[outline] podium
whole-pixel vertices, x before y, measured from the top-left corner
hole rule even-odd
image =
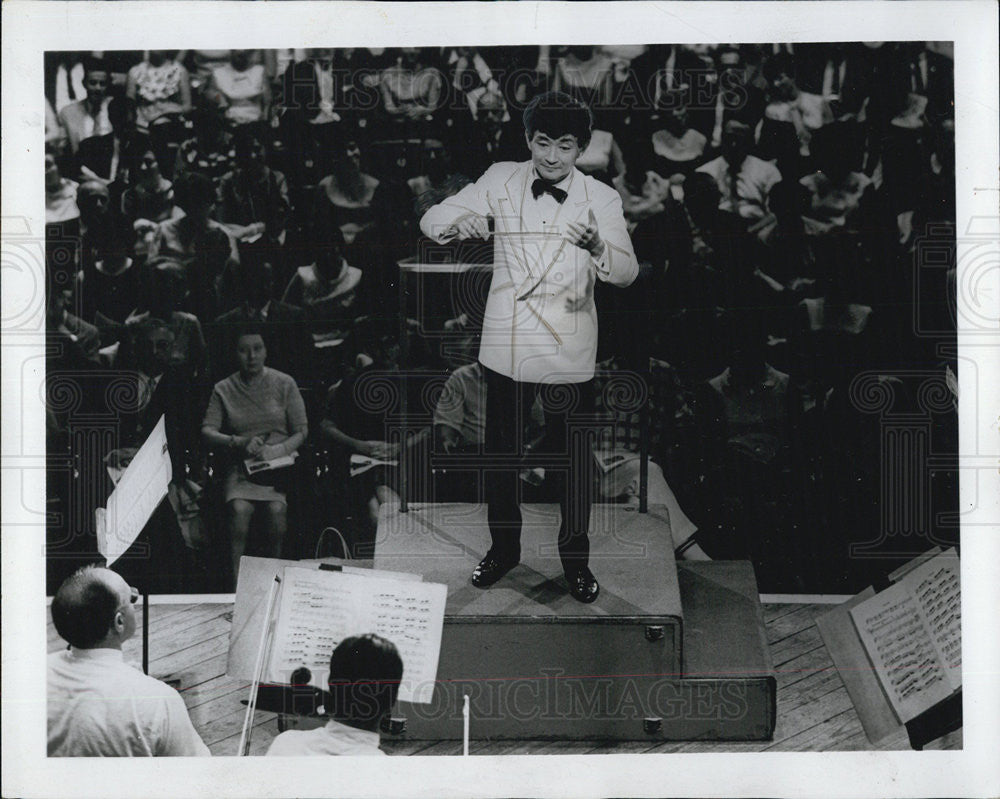
[[[405,513],[394,503],[380,509],[374,568],[421,573],[426,580],[449,585],[437,681],[430,705],[398,703],[386,736],[391,739],[461,740],[463,696],[469,696],[473,740],[766,740],[774,733],[776,689],[752,567],[746,562],[674,563],[667,509],[653,505],[646,514],[624,505],[594,505],[591,517],[591,567],[602,586],[597,602],[583,605],[568,595],[556,546],[559,517],[558,505],[522,505],[522,563],[487,591],[472,587],[468,577],[490,544],[485,504],[410,504]]]

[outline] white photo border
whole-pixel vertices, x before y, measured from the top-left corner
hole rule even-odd
[[[3,3],[2,185],[3,373],[3,666],[2,670],[3,796],[111,797],[416,796],[836,796],[999,795],[1000,657],[996,621],[1000,598],[998,439],[1000,342],[994,320],[1000,301],[1000,259],[965,261],[972,236],[998,244],[998,212],[997,3],[986,1],[871,2],[491,3],[228,2],[8,2]],[[940,752],[764,753],[745,754],[353,759],[332,765],[322,758],[232,760],[228,758],[102,762],[45,758],[44,426],[41,385],[44,375],[44,288],[38,243],[44,235],[42,53],[47,50],[231,47],[387,46],[480,44],[823,41],[828,40],[930,40],[955,42],[959,352],[977,365],[960,373],[960,416],[964,658],[964,749]]]

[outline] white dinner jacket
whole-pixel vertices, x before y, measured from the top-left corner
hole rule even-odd
[[[586,381],[593,377],[597,347],[597,315],[592,293],[595,277],[622,288],[631,284],[639,271],[623,213],[620,197],[614,190],[574,169],[565,185],[568,195],[551,220],[544,224],[540,204],[532,196],[531,185],[536,176],[530,161],[521,163],[503,162],[492,165],[478,181],[429,209],[419,222],[424,235],[441,244],[456,236],[455,221],[469,213],[493,218],[494,259],[492,280],[485,311],[479,356],[481,364],[516,381],[540,383],[573,383]],[[562,238],[570,221],[586,223],[592,209],[606,248],[600,260]],[[568,299],[576,303],[584,297],[583,307],[575,311],[566,308]]]

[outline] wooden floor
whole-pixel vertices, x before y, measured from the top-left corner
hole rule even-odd
[[[673,742],[669,743],[580,741],[564,742],[470,742],[470,754],[548,754],[803,751],[904,750],[910,748],[904,730],[875,746],[868,741],[839,675],[831,661],[814,621],[830,605],[764,604],[766,628],[777,677],[777,725],[772,741],[741,743]],[[241,700],[247,697],[247,683],[225,676],[232,606],[227,604],[153,604],[150,609],[150,673],[157,678],[176,680],[194,724],[214,755],[236,755],[245,712]],[[392,755],[461,755],[461,742],[421,742],[393,741],[382,745]],[[263,754],[278,731],[276,714],[256,713],[250,754]],[[961,749],[962,742],[960,730],[929,745],[928,749]],[[125,645],[126,661],[141,662],[141,638],[138,634]],[[48,649],[53,652],[66,646],[48,622]]]

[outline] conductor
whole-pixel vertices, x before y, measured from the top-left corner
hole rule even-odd
[[[484,589],[494,584],[520,562],[521,515],[517,499],[519,464],[525,454],[525,423],[536,396],[540,399],[545,417],[544,464],[558,486],[561,516],[557,547],[571,596],[584,603],[596,600],[600,585],[588,567],[592,455],[588,425],[593,426],[593,381],[597,343],[597,318],[593,284],[598,279],[623,288],[631,284],[639,272],[617,192],[575,169],[575,163],[590,141],[593,118],[589,108],[562,92],[549,92],[534,98],[522,114],[530,161],[494,163],[477,181],[427,211],[420,222],[423,233],[436,242],[494,236],[494,265],[478,357],[487,382],[485,452],[491,459],[490,473],[484,474],[492,546],[472,574],[472,585]]]

